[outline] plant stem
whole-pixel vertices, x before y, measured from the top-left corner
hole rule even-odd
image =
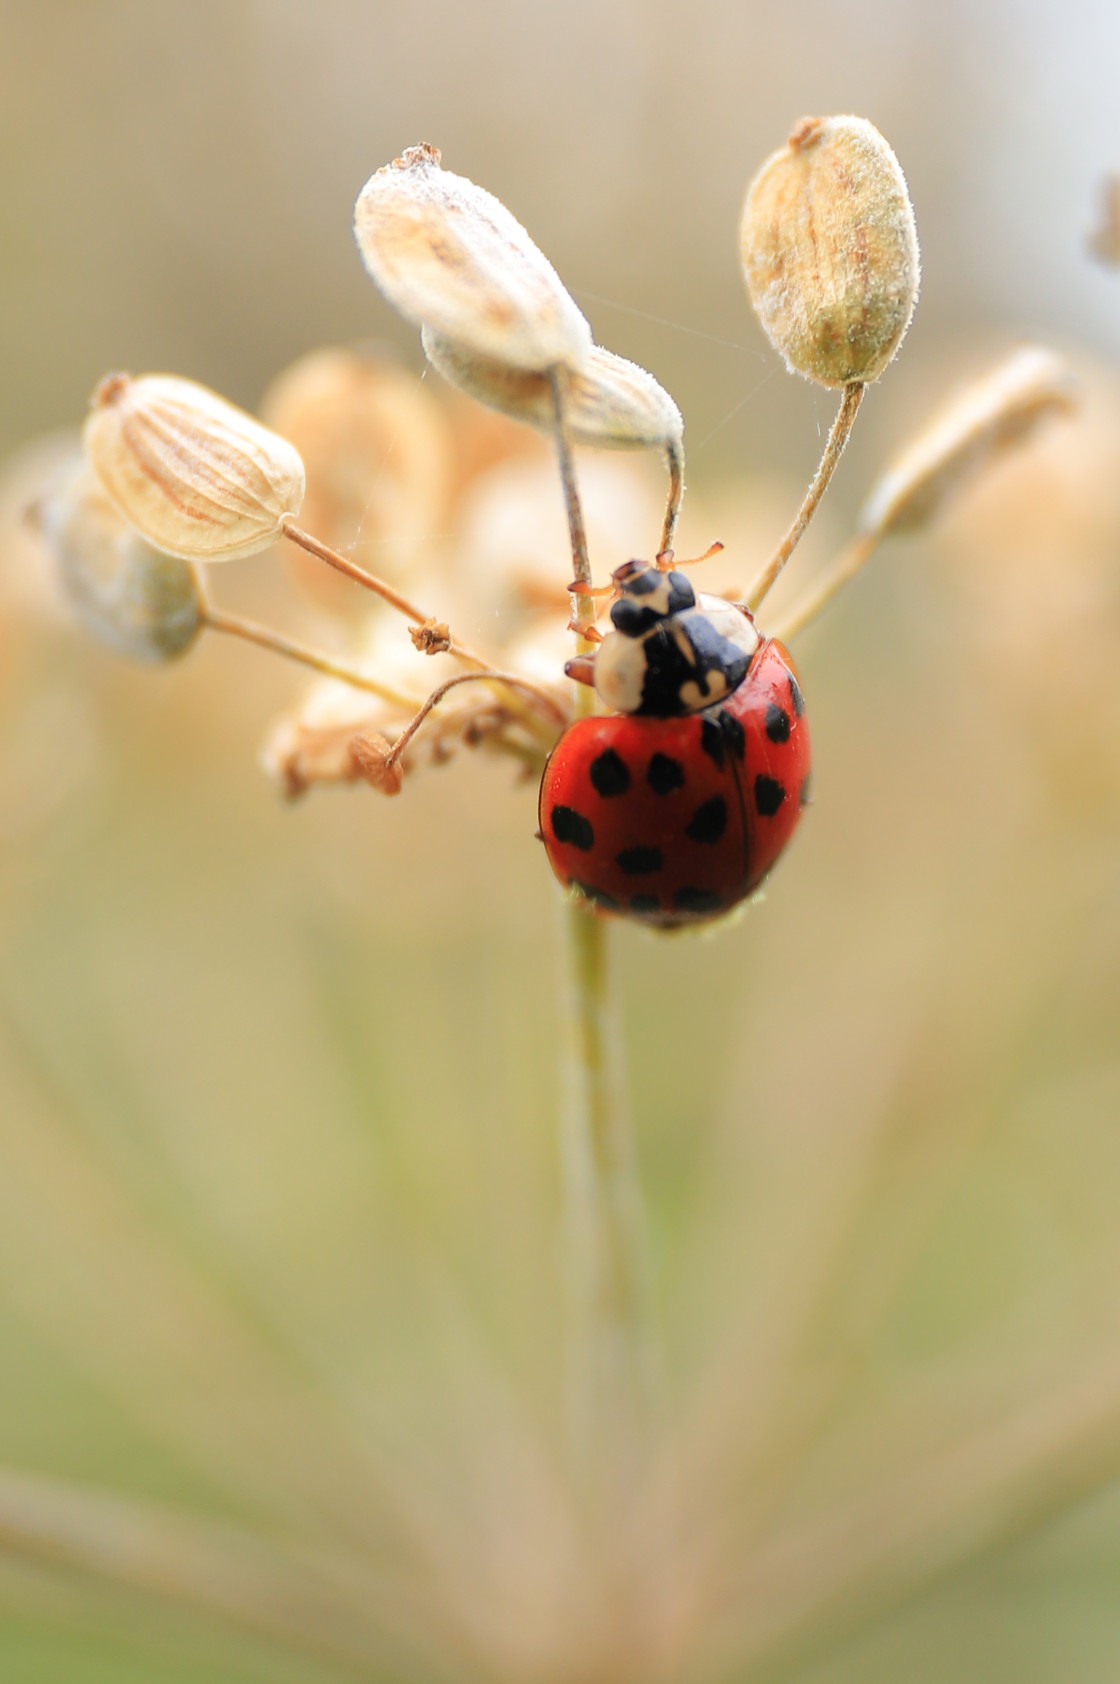
[[[651,1392],[651,1344],[641,1202],[625,1087],[618,1020],[609,977],[607,925],[577,903],[565,906],[566,1018],[563,1148],[567,1202],[567,1240],[572,1337],[569,1382],[574,1445],[596,1496],[608,1499],[630,1485],[641,1456]]]
[[[295,525],[288,516],[281,524],[282,535],[287,539],[324,562],[349,579],[375,594],[416,624],[423,625],[432,617],[384,581],[369,573],[320,540]],[[466,665],[478,670],[487,670],[492,664],[451,637],[448,651]]]
[[[852,430],[866,387],[864,383],[854,382],[845,386],[842,399],[815,475],[794,520],[774,555],[748,593],[747,604],[752,611],[756,610],[767,594],[804,533],[820,502],[838,464]]]
[[[573,568],[573,582],[590,588],[592,579],[585,524],[575,471],[573,449],[568,425],[561,370],[554,367],[550,372],[554,414],[554,436],[569,528]],[[590,594],[573,593],[573,620],[576,626],[583,628],[593,626],[596,616],[595,602]]]
[[[669,471],[670,481],[661,537],[659,556],[673,549],[678,519],[684,491],[684,460],[683,447],[675,442],[666,447],[666,460]]]
[[[785,642],[814,619],[848,581],[858,573],[886,535],[875,530],[856,535],[838,554],[804,595],[793,606],[773,630],[773,635]]]
[[[514,674],[493,670],[488,672],[458,674],[446,680],[432,691],[393,743],[384,763],[388,766],[394,765],[426,717],[452,689],[466,683],[486,680],[529,696],[550,716],[554,724],[562,727],[567,721],[567,715],[559,703],[539,686]]]

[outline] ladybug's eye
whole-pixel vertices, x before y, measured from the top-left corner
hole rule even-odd
[[[630,638],[640,637],[658,624],[663,617],[659,610],[651,606],[640,604],[629,598],[623,598],[612,606],[610,613],[611,620],[617,631]]]

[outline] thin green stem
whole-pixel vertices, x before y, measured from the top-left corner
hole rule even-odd
[[[619,1028],[609,973],[608,925],[573,901],[565,908],[566,1012],[567,1018],[565,1104],[563,1141],[567,1200],[567,1234],[572,1341],[569,1381],[575,1446],[596,1493],[605,1499],[630,1485],[641,1458],[650,1402],[652,1345],[641,1202],[625,1088]]]

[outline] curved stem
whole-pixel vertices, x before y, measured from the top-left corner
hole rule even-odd
[[[574,900],[565,907],[566,1027],[563,1133],[569,1290],[572,1327],[569,1382],[575,1448],[597,1498],[610,1500],[631,1487],[640,1461],[651,1394],[652,1350],[641,1202],[625,1088],[618,1021],[610,983],[607,924]]]
[[[666,459],[669,471],[670,482],[658,555],[662,555],[673,549],[676,531],[684,490],[684,462],[683,445],[671,442],[666,448]]]
[[[450,690],[465,683],[487,681],[503,685],[529,696],[549,713],[560,727],[567,723],[567,715],[559,703],[539,686],[514,674],[492,670],[485,672],[474,672],[455,675],[437,687],[420,706],[414,716],[393,743],[385,761],[386,769],[396,763],[404,749],[426,717]]]
[[[203,613],[203,622],[207,628],[240,638],[377,697],[389,703],[412,711],[418,705],[415,698],[338,662],[310,647],[287,638],[271,628],[217,609],[206,602]]]
[[[854,382],[846,386],[817,470],[794,520],[774,555],[746,596],[747,605],[753,612],[762,603],[808,526],[834,473],[852,430],[866,387],[864,383]]]

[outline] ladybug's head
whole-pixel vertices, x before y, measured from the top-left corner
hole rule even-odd
[[[618,595],[610,613],[614,630],[604,638],[594,657],[594,686],[606,707],[619,712],[667,718],[691,714],[718,703],[741,683],[760,640],[748,615],[719,598],[704,597],[699,600],[686,575],[633,560],[612,574]]]
[[[696,596],[692,584],[682,572],[663,571],[654,565],[638,560],[630,560],[611,574],[619,597],[609,612],[614,628],[628,638],[638,638],[672,615],[696,606]]]

